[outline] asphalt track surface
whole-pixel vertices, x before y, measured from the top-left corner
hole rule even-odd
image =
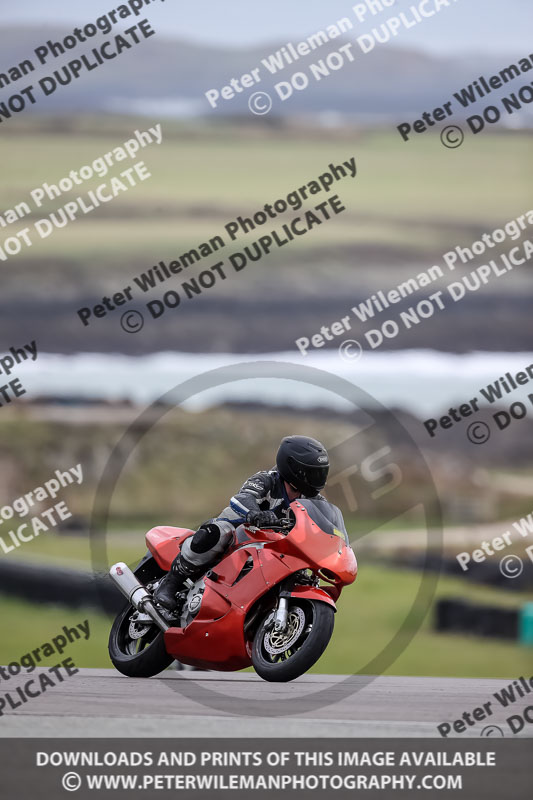
[[[507,709],[498,706],[491,693],[501,690],[510,681],[413,677],[378,677],[326,675],[308,675],[288,684],[267,683],[251,673],[179,672],[170,670],[153,679],[128,679],[113,670],[82,669],[78,673],[14,710],[5,709],[0,721],[0,737],[208,737],[212,736],[311,737],[440,737],[436,725],[457,718],[492,699],[494,714],[466,730],[460,738],[480,736],[483,729],[490,725],[499,725],[506,737],[513,737],[504,720],[511,714],[517,714],[532,702],[530,695]],[[13,693],[34,674],[11,678],[2,688]],[[526,725],[522,735],[533,736],[533,725]]]

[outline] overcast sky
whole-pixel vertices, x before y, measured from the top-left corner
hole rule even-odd
[[[296,40],[312,33],[344,16],[354,18],[352,11],[353,0],[270,0],[262,3],[249,0],[190,0],[186,2],[179,0],[158,0],[143,13],[151,19],[158,33],[217,44],[245,46],[264,42]],[[402,30],[396,41],[399,45],[412,45],[435,53],[476,52],[531,54],[533,48],[530,35],[533,28],[533,0],[458,0],[453,5],[409,31]],[[0,8],[0,24],[13,23],[84,24],[120,5],[120,0],[21,0],[14,3],[3,1]],[[380,22],[401,10],[406,10],[419,0],[398,0],[397,4],[374,19]]]

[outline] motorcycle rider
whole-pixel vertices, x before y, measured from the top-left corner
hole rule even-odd
[[[282,517],[292,501],[301,497],[316,498],[325,486],[329,469],[329,459],[327,451],[320,442],[313,438],[301,435],[284,437],[278,449],[275,468],[267,471],[259,471],[247,480],[220,515],[202,524],[191,538],[186,539],[168,574],[163,578],[154,595],[155,600],[168,611],[174,611],[177,605],[176,594],[183,589],[186,579],[197,580],[218,562],[232,542],[236,526],[242,523],[265,528],[276,524]]]

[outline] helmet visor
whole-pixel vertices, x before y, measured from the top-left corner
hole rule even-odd
[[[300,486],[309,487],[317,492],[325,487],[329,470],[329,465],[321,466],[309,466],[300,464],[293,459],[289,459],[290,468],[295,478],[297,478]]]

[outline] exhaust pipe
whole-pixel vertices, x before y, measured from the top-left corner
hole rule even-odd
[[[112,566],[109,573],[113,581],[132,606],[143,613],[148,614],[159,628],[165,631],[171,626],[159,613],[155,607],[151,596],[139,581],[129,567],[124,562],[120,562]]]

